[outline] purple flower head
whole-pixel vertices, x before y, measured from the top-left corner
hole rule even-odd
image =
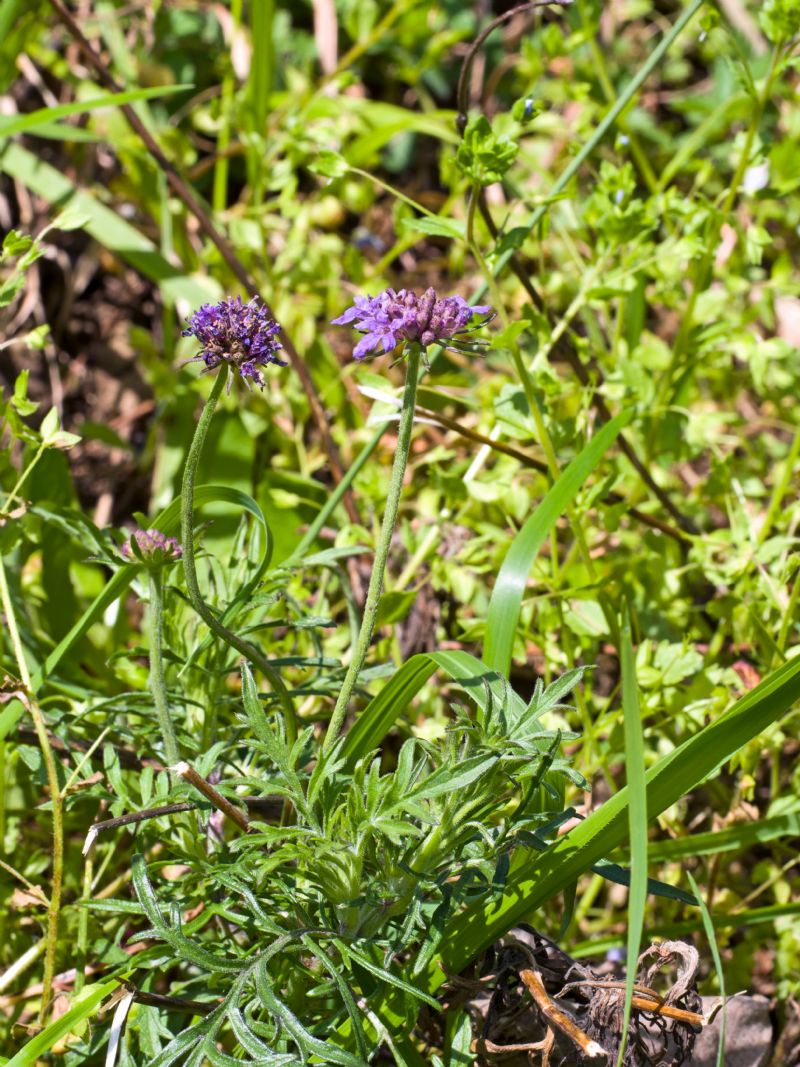
[[[486,347],[488,343],[467,339],[462,336],[486,324],[492,316],[490,306],[471,306],[460,296],[438,297],[434,289],[430,288],[421,296],[404,289],[397,291],[390,288],[375,297],[356,296],[354,304],[339,317],[333,320],[333,324],[344,325],[352,323],[355,329],[365,334],[355,347],[353,355],[358,361],[378,349],[388,352],[404,341],[418,342],[423,350],[434,344],[457,350],[473,352]],[[480,322],[470,324],[475,314],[486,316]]]
[[[191,316],[182,336],[194,336],[201,346],[200,352],[191,361],[202,360],[210,372],[225,362],[234,367],[248,386],[253,383],[262,388],[266,383],[260,368],[270,364],[287,365],[274,354],[282,347],[276,336],[281,330],[266,307],[259,304],[259,297],[254,297],[245,305],[239,296],[213,305],[205,304]]]
[[[182,554],[182,547],[176,538],[166,536],[155,528],[139,529],[133,531],[129,539],[122,545],[121,552],[126,559],[131,561],[136,560],[150,567],[157,567],[181,558]]]

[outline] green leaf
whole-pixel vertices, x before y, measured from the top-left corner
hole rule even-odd
[[[32,238],[26,235],[21,234],[17,231],[12,229],[3,237],[2,250],[3,256],[9,256],[18,257],[29,251],[33,244]]]
[[[759,22],[765,34],[773,43],[778,44],[790,40],[800,32],[800,8],[795,0],[764,0],[758,15]]]
[[[514,640],[524,593],[533,564],[541,546],[558,518],[572,502],[586,479],[597,466],[620,432],[633,416],[633,409],[628,409],[607,423],[563,472],[515,537],[499,571],[490,602],[487,620],[483,662],[506,677],[510,669]]]
[[[42,422],[40,429],[42,437],[46,443],[48,438],[58,431],[60,426],[58,412],[56,408],[52,407],[45,416]]]
[[[10,402],[14,409],[23,417],[31,414],[36,411],[39,405],[29,400],[27,395],[29,372],[26,368],[17,377],[15,382],[14,393]]]
[[[411,657],[364,710],[345,738],[342,753],[349,768],[376,748],[398,718],[405,713],[412,700],[437,668],[444,670],[475,702],[484,715],[491,701],[500,704],[507,700],[512,701],[517,719],[524,713],[525,705],[502,677],[470,654],[460,650],[421,654]]]
[[[464,241],[466,234],[465,223],[459,220],[440,217],[424,216],[404,219],[402,223],[403,229],[433,236],[441,236]]]
[[[49,124],[59,119],[108,107],[113,107],[188,90],[194,87],[190,84],[170,86],[161,86],[131,90],[117,93],[106,93],[99,97],[57,106],[43,108],[22,114],[9,116],[0,116],[0,138],[6,138],[16,134],[29,132],[39,125]]]
[[[495,134],[486,116],[480,115],[470,120],[464,132],[462,142],[456,153],[456,166],[474,182],[482,186],[490,185],[501,180],[516,158],[519,146],[509,137]]]
[[[346,160],[337,152],[329,150],[322,150],[313,162],[309,164],[309,168],[312,172],[331,179],[335,179],[343,176],[348,173],[350,167]]]
[[[144,856],[137,854],[132,859],[132,880],[138,898],[156,934],[171,947],[178,957],[208,972],[237,972],[241,970],[241,963],[235,960],[215,955],[202,946],[185,935],[180,929],[168,924],[162,915],[158,901],[147,874],[147,863]]]
[[[434,772],[407,796],[406,800],[428,799],[447,793],[455,793],[465,788],[489,771],[496,764],[499,757],[494,755],[489,757],[478,755],[462,761],[455,770],[450,767],[443,767]]]
[[[368,971],[385,982],[438,1010],[440,1006],[438,1002],[423,991],[407,982],[392,972],[376,963],[363,952],[356,949],[352,946],[336,939],[335,943],[342,955],[346,958],[350,958],[355,960]]]
[[[305,1028],[297,1017],[274,993],[271,985],[269,973],[265,962],[260,959],[254,970],[258,995],[265,1008],[278,1020],[295,1041],[304,1054],[313,1054],[320,1057],[324,1063],[340,1064],[344,1067],[367,1067],[363,1060],[331,1043],[318,1039]]]
[[[405,618],[418,597],[416,590],[401,591],[395,590],[387,593],[381,598],[376,619],[376,628],[389,623],[395,623]]]
[[[621,1067],[628,1042],[628,1030],[636,972],[634,961],[638,960],[640,950],[648,888],[647,867],[648,829],[644,744],[635,661],[632,644],[629,613],[625,609],[620,630],[623,719],[625,744],[625,763],[630,801],[628,809],[632,864],[628,911],[627,968],[622,1036],[616,1067]]]
[[[119,985],[116,979],[88,985],[74,998],[70,1009],[29,1041],[7,1062],[6,1067],[33,1067],[56,1043],[97,1012],[99,1006]]]

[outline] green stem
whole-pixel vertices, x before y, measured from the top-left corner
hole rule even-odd
[[[785,610],[777,641],[777,645],[781,653],[785,653],[790,630],[794,622],[798,604],[800,597],[800,568],[795,572],[794,581],[788,603]]]
[[[322,750],[327,751],[338,737],[347,713],[349,702],[366,658],[374,629],[383,587],[384,576],[397,515],[408,458],[413,425],[421,350],[417,343],[407,345],[408,363],[398,433],[398,439],[381,529],[379,535],[361,624],[349,666],[330,721]]]
[[[168,767],[174,767],[181,759],[173,722],[170,715],[163,660],[163,580],[160,570],[150,569],[149,575],[150,623],[150,685],[161,731]]]
[[[767,511],[757,537],[757,543],[762,545],[771,532],[776,518],[782,505],[783,499],[795,474],[795,469],[800,449],[800,428],[795,435],[784,463],[779,477],[776,481]]]
[[[15,485],[7,496],[3,506],[0,510],[0,514],[5,515],[9,515],[13,503],[22,486],[31,473],[45,451],[46,446],[43,442],[39,447],[30,463],[20,474]]]
[[[52,999],[52,989],[55,971],[63,874],[63,799],[61,795],[55,759],[48,735],[45,720],[32,690],[32,685],[7,580],[5,568],[0,556],[0,599],[20,678],[25,690],[22,699],[31,715],[41,750],[51,797],[53,837],[52,852],[52,881],[47,913],[45,957],[39,1022],[43,1025]]]
[[[292,699],[278,672],[258,649],[229,630],[216,616],[204,601],[198,584],[194,547],[194,492],[197,470],[210,424],[218,401],[228,377],[228,368],[226,364],[219,371],[202,412],[187,456],[183,477],[181,499],[181,541],[183,553],[182,559],[188,595],[193,608],[211,631],[249,660],[265,675],[277,696],[283,711],[287,742],[291,745],[297,737],[297,719]]]
[[[80,907],[78,911],[78,922],[75,985],[75,994],[79,993],[84,987],[86,976],[86,964],[88,951],[89,907]],[[90,849],[85,858],[81,898],[83,902],[87,903],[91,901],[92,883],[94,868],[94,850]]]

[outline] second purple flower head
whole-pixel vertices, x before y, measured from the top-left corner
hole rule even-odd
[[[353,324],[355,329],[365,334],[355,347],[353,354],[357,360],[363,359],[376,350],[388,352],[404,341],[417,342],[425,350],[430,345],[439,344],[446,348],[472,352],[487,347],[487,343],[468,339],[464,335],[486,324],[492,316],[490,306],[470,306],[462,296],[439,297],[434,289],[430,288],[421,296],[404,289],[397,291],[390,287],[375,297],[356,297],[354,304],[332,322],[339,325]],[[486,316],[474,325],[472,320],[475,315]]]
[[[271,364],[287,366],[274,354],[282,347],[276,336],[280,331],[280,327],[271,316],[267,308],[259,303],[258,297],[254,297],[245,305],[239,296],[213,305],[205,304],[191,316],[182,335],[195,337],[202,347],[193,360],[202,360],[209,372],[224,363],[230,364],[248,384],[252,383],[262,388],[266,383],[260,368]]]

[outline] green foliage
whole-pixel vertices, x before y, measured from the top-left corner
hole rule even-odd
[[[760,25],[769,39],[775,44],[782,44],[789,41],[800,33],[800,14],[793,0],[765,0],[758,15]]]
[[[315,747],[311,728],[289,745],[280,719],[266,714],[249,668],[243,668],[242,708],[252,731],[243,774],[226,779],[226,791],[243,785],[252,796],[280,797],[296,817],[282,827],[254,821],[250,832],[200,864],[206,893],[226,902],[220,912],[240,926],[247,940],[234,939],[220,954],[205,947],[216,942],[208,908],[202,921],[183,928],[175,918],[191,901],[157,897],[142,856],[134,857],[134,884],[151,929],[137,935],[166,941],[174,959],[202,972],[190,985],[223,998],[204,1023],[193,1028],[192,1044],[184,1034],[164,1049],[164,1057],[205,1046],[227,1024],[246,1049],[266,1041],[268,1055],[321,1056],[326,1063],[362,1063],[377,1040],[357,1004],[379,986],[436,1006],[436,1002],[400,976],[392,961],[431,947],[425,931],[440,925],[464,901],[490,896],[502,882],[510,854],[519,842],[537,838],[543,826],[553,821],[553,811],[541,810],[541,786],[558,803],[560,779],[572,773],[558,753],[563,733],[543,730],[540,716],[558,707],[580,676],[575,671],[524,705],[504,686],[502,700],[494,698],[489,674],[484,679],[488,699],[482,716],[476,719],[467,708],[455,707],[453,725],[437,744],[410,739],[401,746],[393,770],[383,770],[381,758],[364,757],[348,772],[342,743],[311,763]],[[346,1017],[362,1037],[360,1060],[323,1040]],[[225,760],[239,762],[230,749]]]
[[[481,115],[471,119],[464,132],[463,139],[457,150],[455,161],[459,170],[478,185],[484,186],[499,182],[513,164],[518,152],[518,145],[508,136],[495,134],[486,116]]]
[[[48,4],[0,7],[2,92],[18,106],[0,121],[0,162],[13,215],[0,254],[0,557],[8,588],[0,643],[1,841],[0,974],[27,960],[7,989],[0,1043],[21,1045],[10,1063],[103,1064],[113,1024],[99,1009],[120,981],[152,997],[132,1003],[115,1054],[117,1064],[365,1064],[379,1049],[398,1065],[469,1063],[474,1035],[463,1011],[438,1012],[445,972],[471,966],[512,923],[528,921],[586,955],[654,931],[710,939],[719,986],[748,986],[755,947],[769,941],[780,997],[798,993],[798,911],[788,878],[800,813],[797,744],[800,334],[798,330],[797,3],[752,4],[746,35],[719,9],[691,0],[663,27],[638,3],[616,21],[596,3],[575,4],[489,35],[472,69],[468,128],[456,132],[458,61],[483,26],[469,5],[337,2],[335,26],[315,28],[289,3],[159,6],[149,13],[98,0],[83,27],[121,91],[70,56]],[[342,739],[323,752],[324,732],[351,658],[393,457],[400,368],[352,363],[329,322],[359,293],[432,286],[494,307],[486,354],[430,350],[377,628]],[[271,303],[315,388],[346,475],[342,483],[297,370],[274,371],[264,392],[222,396],[200,464],[193,522],[204,617],[193,610],[182,566],[170,564],[155,595],[140,560],[119,554],[133,524],[178,533],[182,466],[210,382],[182,364],[196,352],[180,334],[187,311],[243,289],[242,276]],[[68,1011],[25,1041],[36,1012],[52,873],[46,745],[54,746],[66,845],[57,970],[78,969]],[[180,754],[234,809],[234,819],[165,764],[165,746],[150,680],[159,645],[166,707]],[[121,390],[131,382],[144,416],[101,409],[96,363]],[[127,123],[129,102],[186,186],[188,197]],[[214,620],[257,651],[274,675],[244,660]],[[609,882],[631,887],[630,930]],[[99,827],[84,858],[80,848],[94,822],[131,816],[138,820]],[[45,741],[31,733],[30,697],[48,725]],[[121,480],[104,469],[121,452],[129,463]],[[297,714],[297,738],[286,737],[286,700]],[[574,826],[590,785],[595,804]]]

